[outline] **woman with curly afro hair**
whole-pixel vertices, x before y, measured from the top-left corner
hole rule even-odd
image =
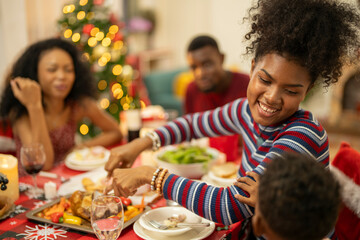
[[[319,83],[327,87],[338,80],[343,64],[353,60],[360,45],[359,33],[360,17],[356,9],[348,4],[327,0],[258,0],[257,4],[249,10],[250,29],[245,38],[250,42],[246,52],[253,54],[247,97],[236,100],[216,109],[200,113],[189,114],[155,130],[144,137],[137,139],[126,145],[113,149],[110,158],[105,167],[112,175],[114,180],[112,186],[116,195],[125,196],[133,194],[138,186],[146,183],[153,184],[153,188],[162,193],[166,199],[175,201],[197,214],[210,220],[228,225],[250,218],[253,214],[254,199],[253,190],[248,184],[249,177],[245,177],[248,171],[250,176],[263,173],[268,163],[277,156],[281,156],[289,151],[301,153],[325,166],[329,165],[329,147],[327,133],[311,112],[298,108],[301,102],[314,84]],[[131,165],[139,153],[148,148],[156,149],[160,146],[180,143],[194,138],[211,137],[232,134],[241,134],[243,138],[243,153],[237,176],[242,177],[236,185],[225,188],[214,187],[203,182],[194,181],[149,166],[127,169],[120,169]],[[303,234],[301,239],[313,239],[307,237]],[[329,231],[333,226],[326,226]]]
[[[98,145],[106,146],[115,144],[121,140],[121,134],[116,121],[97,106],[96,101],[96,88],[94,80],[86,63],[82,61],[80,53],[72,43],[61,39],[54,38],[37,42],[27,48],[14,64],[6,80],[6,85],[2,97],[0,107],[0,115],[4,124],[9,120],[14,134],[18,157],[21,145],[33,143],[40,143],[44,146],[46,161],[43,169],[48,170],[60,162],[71,149],[75,147],[75,135],[77,127],[77,123],[86,117],[102,130],[102,134],[82,144],[87,147]],[[25,175],[24,169],[19,164],[19,175]]]

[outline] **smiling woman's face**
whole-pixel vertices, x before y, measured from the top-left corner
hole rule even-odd
[[[267,54],[258,60],[255,64],[253,60],[250,76],[250,80],[247,92],[247,96],[249,103],[250,110],[255,122],[264,126],[267,126],[280,123],[289,117],[297,111],[301,101],[305,98],[306,94],[310,88],[311,83],[310,76],[305,68],[296,63],[276,54]]]

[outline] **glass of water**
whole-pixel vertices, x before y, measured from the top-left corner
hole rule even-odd
[[[91,207],[91,224],[94,231],[99,240],[116,240],[119,236],[123,228],[124,222],[124,216],[123,205],[120,198],[115,196],[107,195],[101,195],[93,199]]]

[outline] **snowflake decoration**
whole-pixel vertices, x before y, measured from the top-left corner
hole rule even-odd
[[[19,188],[20,192],[24,192],[32,186],[32,185],[20,182],[19,184]]]
[[[40,207],[46,204],[47,203],[51,202],[51,200],[44,200],[46,201],[42,201],[34,202],[34,207],[31,209],[35,209]]]
[[[43,225],[36,225],[36,226],[32,228],[33,227],[26,226],[27,230],[25,230],[25,233],[17,234],[17,236],[22,235],[26,236],[23,238],[31,240],[53,240],[58,238],[59,237],[66,237],[66,232],[64,228],[47,224]]]
[[[40,191],[42,190],[38,189],[36,190],[30,191],[26,191],[25,194],[26,195],[30,198],[28,199],[44,199],[44,193]]]
[[[26,212],[28,209],[23,207],[22,205],[17,205],[16,204],[15,209],[10,215],[11,218],[19,214]]]

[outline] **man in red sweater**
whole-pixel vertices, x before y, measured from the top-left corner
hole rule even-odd
[[[224,58],[224,54],[220,52],[217,42],[212,37],[203,35],[195,38],[190,42],[187,51],[187,61],[195,80],[189,84],[186,92],[184,108],[186,114],[205,111],[219,107],[238,98],[246,97],[247,88],[249,81],[249,76],[244,74],[228,71],[223,68]],[[225,153],[227,157],[227,161],[235,161],[238,156],[238,145],[241,146],[238,142],[240,136],[234,135],[230,136],[223,136],[209,139],[209,145]]]
[[[187,61],[192,73],[194,77],[194,81],[189,84],[187,88],[184,108],[186,114],[209,110],[223,105],[238,98],[245,97],[249,80],[249,76],[244,74],[228,71],[223,68],[224,54],[220,52],[217,42],[212,37],[206,36],[198,36],[191,41],[187,50]]]

